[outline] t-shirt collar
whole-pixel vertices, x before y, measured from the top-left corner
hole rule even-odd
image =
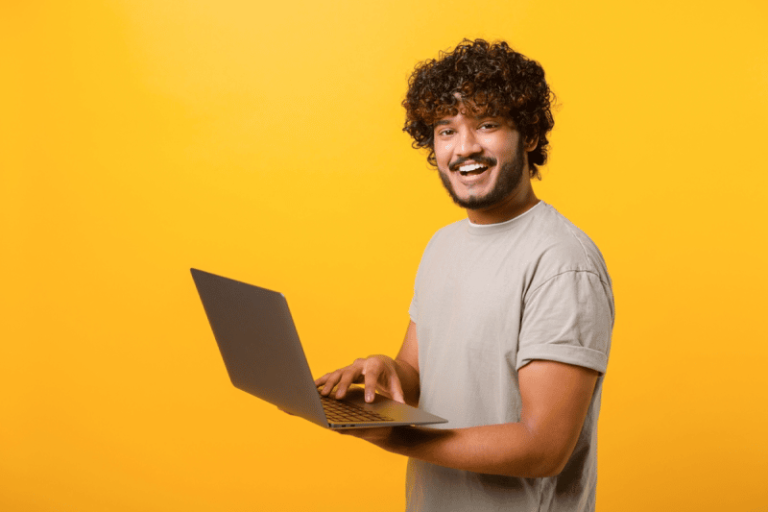
[[[480,235],[491,234],[506,231],[516,224],[525,217],[542,206],[545,202],[539,200],[535,205],[519,215],[511,219],[499,223],[489,224],[476,224],[467,219],[467,228],[470,233]]]

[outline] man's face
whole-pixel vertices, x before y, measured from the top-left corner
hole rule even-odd
[[[513,193],[520,183],[524,173],[527,169],[527,160],[522,138],[510,120],[502,117],[475,116],[462,110],[458,115],[444,118],[438,121],[435,127],[434,149],[440,177],[443,184],[457,205],[470,210],[483,210],[499,204]]]

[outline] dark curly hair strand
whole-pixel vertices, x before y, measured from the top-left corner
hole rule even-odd
[[[546,135],[555,126],[550,108],[556,99],[545,80],[543,68],[536,62],[511,49],[506,42],[489,43],[482,39],[472,40],[464,39],[451,53],[441,52],[438,59],[427,60],[416,67],[409,79],[409,88],[403,104],[406,110],[406,120],[404,130],[412,136],[414,148],[429,148],[428,162],[436,167],[434,148],[434,128],[437,121],[444,117],[458,115],[460,105],[474,113],[510,118],[526,142],[538,138],[537,148],[527,154],[531,177],[541,178],[537,166],[546,163],[549,142]]]

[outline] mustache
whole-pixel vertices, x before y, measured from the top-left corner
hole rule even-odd
[[[468,161],[472,160],[471,161],[490,167],[496,166],[497,160],[491,157],[473,156],[458,158],[457,160],[449,165],[449,171],[457,171],[459,167]]]

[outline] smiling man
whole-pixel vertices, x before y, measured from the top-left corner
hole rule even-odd
[[[600,252],[588,237],[553,208],[537,198],[530,183],[547,157],[547,134],[552,128],[551,93],[539,64],[512,50],[506,42],[465,41],[451,52],[420,64],[412,74],[404,104],[407,114],[405,129],[414,139],[414,146],[427,149],[445,188],[456,203],[467,210],[467,219],[439,229],[427,246],[418,270],[406,336],[397,358],[373,355],[317,379],[322,393],[343,397],[352,382],[365,382],[366,400],[373,400],[373,390],[449,419],[445,428],[381,428],[352,431],[357,436],[390,451],[408,456],[407,509],[411,511],[591,511],[595,509],[597,424],[603,378],[607,366],[614,312],[611,282]]]
[[[444,118],[436,123],[435,134],[435,155],[443,184],[455,202],[467,210],[470,221],[480,224],[493,223],[499,215],[507,220],[512,212],[504,211],[504,207],[516,209],[522,206],[532,207],[537,201],[528,181],[526,187],[522,179],[524,171],[527,167],[526,152],[536,146],[536,139],[523,146],[523,139],[510,119],[484,114],[476,115],[463,104],[457,115]],[[495,212],[488,216],[487,211]],[[480,220],[487,216],[487,221]]]

